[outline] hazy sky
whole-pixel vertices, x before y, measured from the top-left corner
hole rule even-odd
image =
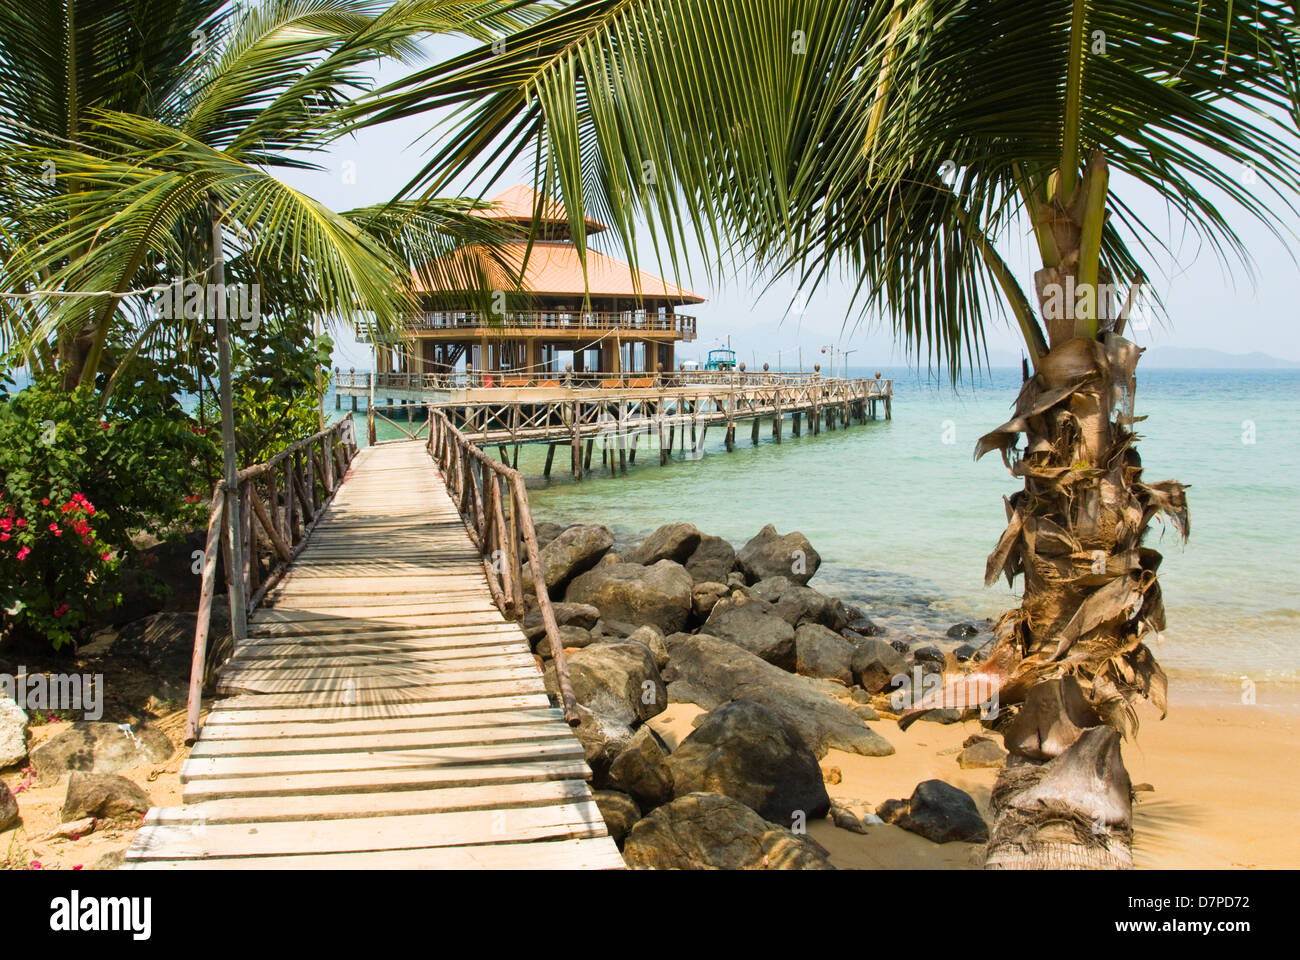
[[[1174,252],[1149,265],[1149,273],[1168,309],[1169,319],[1129,333],[1142,345],[1208,348],[1234,353],[1257,351],[1300,362],[1300,272],[1288,248],[1300,250],[1300,242],[1283,243],[1247,215],[1226,206],[1227,218],[1236,225],[1255,261],[1253,278],[1234,264],[1227,269],[1152,194],[1115,176],[1111,184]],[[698,318],[699,340],[679,348],[679,360],[704,353],[729,339],[743,361],[777,363],[792,367],[800,347],[807,367],[824,345],[837,344],[837,351],[852,350],[849,362],[856,367],[910,362],[879,317],[868,317],[856,326],[844,327],[851,282],[830,280],[808,301],[801,315],[787,312],[794,287],[786,282],[764,292],[760,280],[743,274],[712,284],[704,276],[702,255],[696,255],[693,275],[677,277],[681,284],[708,298],[708,302],[686,309]],[[337,210],[387,200],[419,170],[426,158],[434,117],[393,122],[337,143],[320,160],[325,169],[319,172],[290,172],[285,179]],[[1027,290],[1032,290],[1035,252],[1030,237],[1012,237],[998,244]],[[995,316],[987,325],[988,344],[995,363],[1021,351],[1019,334],[1007,320]],[[336,364],[369,367],[369,350],[340,335]],[[431,56],[441,59],[466,47],[465,43],[440,37],[427,45]],[[531,168],[521,163],[512,176],[487,191],[489,197],[518,182],[531,183]],[[410,68],[387,62],[376,72],[381,83],[396,79]],[[653,273],[657,269],[649,247],[644,247],[642,265]],[[1300,222],[1290,217],[1286,228],[1300,235]]]

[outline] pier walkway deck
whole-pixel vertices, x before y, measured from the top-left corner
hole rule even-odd
[[[127,868],[620,868],[624,864],[591,796],[582,746],[546,694],[541,674],[520,628],[494,605],[481,559],[425,443],[398,441],[360,451],[300,553],[250,617],[249,635],[220,672],[218,694],[181,774],[184,806],[150,809],[124,860]]]

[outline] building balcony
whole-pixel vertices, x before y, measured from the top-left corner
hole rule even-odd
[[[561,339],[578,338],[587,333],[600,335],[609,331],[625,332],[632,339],[637,334],[671,335],[673,339],[689,342],[696,339],[696,318],[685,314],[648,311],[592,312],[551,310],[547,311],[513,311],[500,315],[469,311],[426,311],[406,316],[406,328],[417,335],[421,332],[462,332],[467,340],[481,336],[508,336],[513,333],[545,336],[551,332]],[[359,342],[369,342],[368,329],[359,326],[356,331]]]

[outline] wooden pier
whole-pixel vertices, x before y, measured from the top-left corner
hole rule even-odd
[[[794,436],[844,428],[855,422],[892,417],[892,380],[876,378],[825,378],[813,375],[734,372],[676,375],[667,381],[657,377],[533,378],[476,385],[482,378],[433,375],[348,373],[337,373],[336,397],[378,389],[406,391],[412,399],[393,404],[366,403],[373,443],[375,418],[388,422],[411,438],[422,435],[414,414],[423,407],[445,413],[462,433],[484,449],[514,447],[514,461],[522,444],[549,443],[545,472],[549,477],[560,446],[569,450],[569,467],[576,478],[589,470],[594,449],[599,442],[604,456],[616,449],[621,467],[635,461],[638,451],[658,456],[663,465],[674,450],[698,456],[710,427],[722,428],[726,449],[731,450],[747,427],[752,443],[757,444],[764,425],[778,444],[787,430]]]
[[[524,608],[516,546],[522,526],[530,554],[537,551],[525,502],[503,500],[500,485],[511,472],[474,459],[453,431],[443,430],[437,448],[423,442],[385,443],[344,457],[346,477],[316,519],[285,572],[267,588],[249,618],[248,632],[219,672],[218,694],[181,773],[184,805],[150,810],[125,857],[126,868],[620,868],[624,864],[591,797],[582,746],[546,692],[539,667],[516,620]],[[285,508],[275,495],[264,505],[250,478],[248,492],[269,529],[280,529]],[[504,540],[510,517],[512,569],[486,566],[483,559]],[[207,610],[203,608],[194,661],[202,676]],[[538,595],[549,634],[558,636],[543,585]],[[564,668],[560,703],[572,702]],[[198,717],[197,686],[190,705]]]

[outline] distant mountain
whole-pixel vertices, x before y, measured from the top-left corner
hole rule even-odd
[[[1209,349],[1162,346],[1149,348],[1141,359],[1141,369],[1166,368],[1202,369],[1300,369],[1299,363],[1256,351],[1244,354],[1237,354]],[[995,367],[1020,366],[1020,356],[1006,351],[991,350],[990,355],[990,364]]]
[[[1300,363],[1287,360],[1257,351],[1243,354],[1229,353],[1211,349],[1168,347],[1151,347],[1143,356],[1142,365],[1149,368],[1254,369],[1277,368],[1300,368]]]

